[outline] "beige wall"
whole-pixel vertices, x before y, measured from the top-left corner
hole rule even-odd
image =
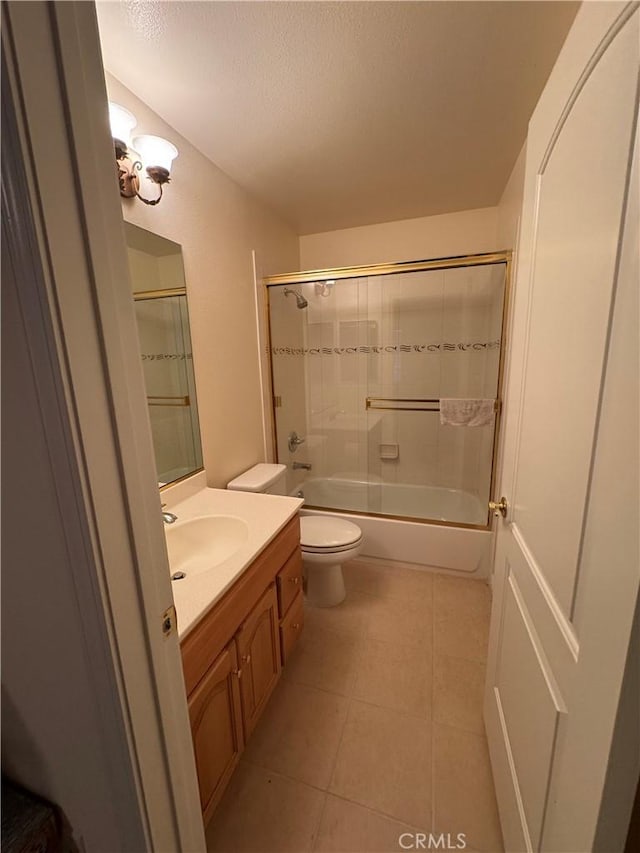
[[[301,269],[310,270],[356,265],[416,260],[493,251],[506,248],[496,241],[497,211],[496,207],[490,207],[434,216],[403,220],[303,236],[300,239],[300,255]]]
[[[497,223],[496,230],[497,242],[501,248],[510,249],[516,249],[517,230],[522,207],[526,153],[526,142],[522,148],[503,193],[497,208]]]
[[[261,271],[266,275],[299,267],[298,238],[294,231],[214,165],[117,80],[107,74],[109,98],[132,111],[139,122],[135,132],[157,134],[171,140],[180,151],[162,201],[157,207],[146,206],[137,200],[122,199],[124,219],[182,244],[189,303],[204,461],[209,486],[221,487],[243,470],[264,458],[254,285],[251,251],[256,251]],[[155,187],[143,178],[142,192],[153,196]]]

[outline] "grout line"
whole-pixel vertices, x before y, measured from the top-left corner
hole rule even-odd
[[[460,655],[453,654],[449,654],[445,652],[438,652],[437,655],[438,657],[467,662],[476,664],[480,666],[486,667],[486,659],[472,658]]]
[[[485,732],[481,733],[467,729],[447,723],[439,722],[435,725],[458,732],[463,732],[466,734],[474,736],[483,740],[486,742],[487,738]]]
[[[350,697],[351,701],[388,712],[396,715],[402,717],[419,722],[426,722],[431,723],[431,716],[426,715],[424,716],[404,710],[402,710],[377,703],[364,699],[362,699],[357,696]]]
[[[344,795],[327,791],[327,798],[332,797],[367,811],[370,813],[399,824],[404,828],[414,830],[417,832],[424,832],[429,830],[425,827],[420,827],[410,822],[404,821],[403,819],[391,814],[374,808],[361,802],[351,799]],[[357,853],[368,853],[368,851],[360,851]]]
[[[328,795],[325,791],[322,806],[319,811],[319,816],[313,831],[312,837],[312,841],[310,849],[310,853],[314,853],[317,847],[319,836],[319,832],[327,805]]]
[[[270,774],[274,775],[315,791],[322,794],[327,794],[328,790],[293,776],[280,770],[276,770],[254,759],[248,759],[243,757],[240,761],[242,763],[253,766],[265,771]]]
[[[348,693],[344,693],[334,690],[333,690],[293,678],[286,676],[283,671],[282,680],[288,684],[315,690],[334,696],[345,699],[349,699],[353,697]]]
[[[327,788],[327,792],[330,792],[334,777],[339,754],[344,740],[345,731],[350,717],[352,705],[354,700],[350,697],[348,701],[349,702],[338,744],[333,760]]]

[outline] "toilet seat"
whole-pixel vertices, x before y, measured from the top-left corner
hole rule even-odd
[[[325,554],[340,553],[357,547],[362,541],[362,532],[357,525],[342,519],[323,516],[305,516],[300,519],[301,533],[300,541],[302,551],[308,553]]]

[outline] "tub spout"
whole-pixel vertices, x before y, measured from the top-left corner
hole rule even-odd
[[[309,463],[294,461],[292,465],[293,470],[311,470],[312,468],[311,462]]]

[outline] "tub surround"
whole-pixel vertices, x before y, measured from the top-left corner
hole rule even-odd
[[[177,616],[179,637],[181,642],[209,610],[233,585],[260,554],[296,514],[303,501],[297,498],[237,492],[202,487],[201,483],[207,479],[203,472],[162,492],[162,499],[166,509],[179,517],[174,529],[191,520],[205,516],[232,516],[245,521],[248,526],[248,537],[233,554],[209,570],[187,575],[184,579],[173,581],[172,587]],[[171,566],[172,572],[178,567]]]
[[[303,508],[300,515],[314,514],[318,516],[339,517],[357,524],[363,532],[362,559],[372,559],[404,564],[421,569],[482,578],[487,577],[489,572],[492,535],[491,530],[463,528],[450,525],[408,521],[353,513],[341,513],[337,511],[316,509],[310,510]]]
[[[351,512],[383,514],[392,517],[423,519],[439,522],[487,527],[487,507],[476,494],[459,489],[403,482],[385,482],[370,474],[368,479],[349,479],[337,476],[315,477],[305,480],[300,489],[308,506],[331,509],[336,508]]]

